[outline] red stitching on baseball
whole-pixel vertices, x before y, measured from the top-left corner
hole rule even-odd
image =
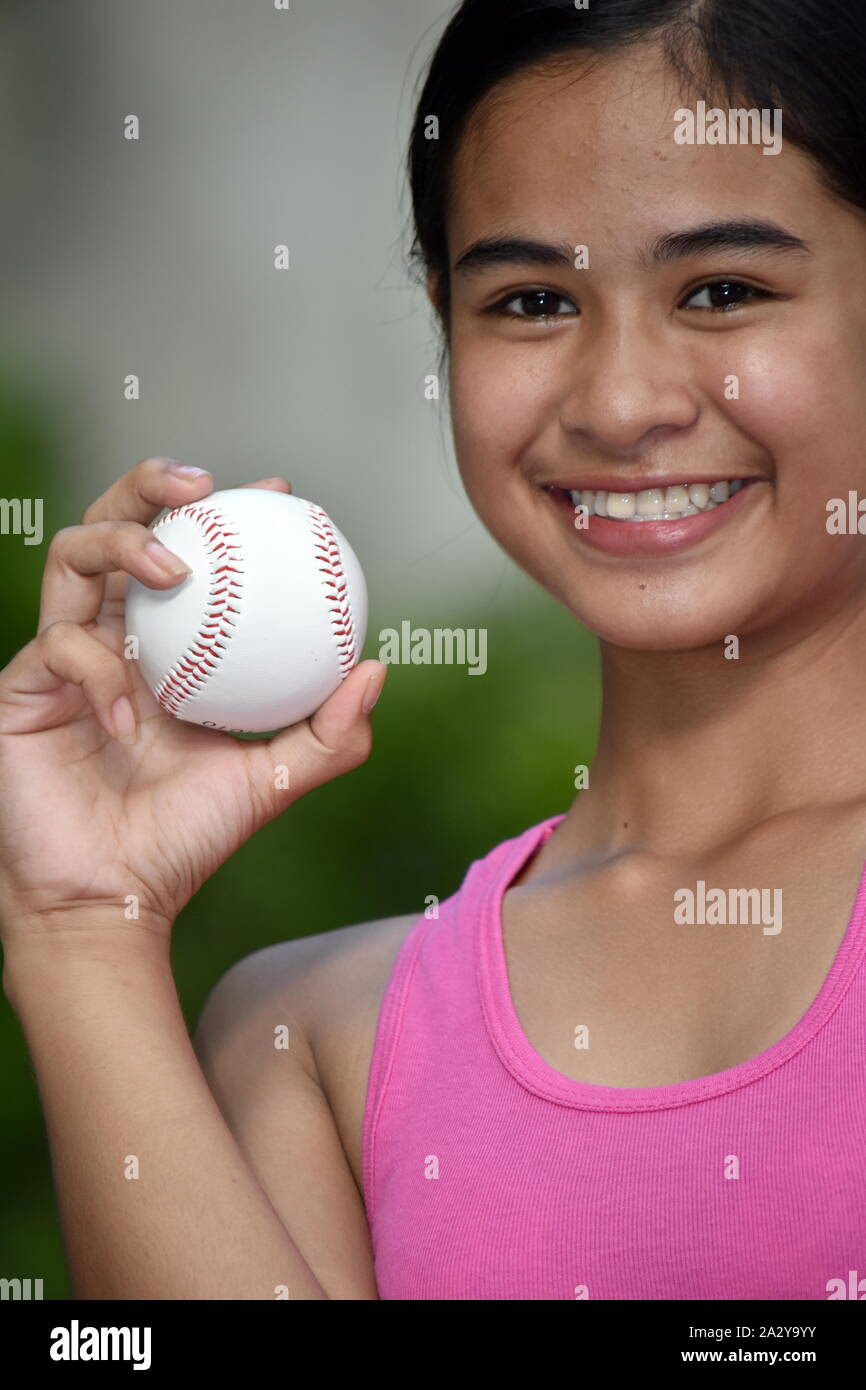
[[[161,682],[155,693],[160,707],[172,717],[178,718],[185,701],[200,693],[211,672],[218,669],[221,651],[225,649],[218,637],[230,638],[233,624],[229,614],[238,614],[241,610],[232,603],[242,598],[242,579],[243,569],[237,566],[244,560],[240,545],[229,538],[239,533],[228,529],[228,520],[215,508],[180,506],[167,513],[153,530],[157,533],[162,524],[182,515],[199,526],[206,543],[210,572],[209,593],[199,631],[190,648]]]
[[[239,534],[228,529],[228,520],[215,508],[180,506],[167,513],[154,528],[155,535],[162,525],[182,514],[200,527],[209,558],[210,582],[208,597],[198,634],[188,650],[161,682],[155,693],[160,707],[172,717],[178,717],[185,702],[201,692],[211,672],[219,669],[220,654],[227,649],[219,638],[230,639],[234,625],[231,615],[238,615],[241,610],[236,605],[243,593],[242,570],[243,553],[239,544],[230,538]],[[340,549],[328,516],[319,506],[308,502],[306,506],[313,538],[314,555],[321,573],[328,576],[323,582],[332,631],[337,649],[341,678],[345,678],[357,661],[357,640]]]
[[[341,678],[345,678],[356,663],[357,639],[348,594],[348,585],[343,569],[341,552],[329,518],[325,512],[315,504],[307,502],[307,511],[314,540],[314,555],[321,573],[328,576],[323,582],[330,613],[338,616],[331,618],[331,626],[337,646]]]

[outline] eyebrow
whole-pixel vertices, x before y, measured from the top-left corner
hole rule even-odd
[[[687,229],[666,234],[655,239],[638,253],[638,263],[645,269],[693,256],[714,252],[813,254],[807,243],[773,222],[758,219],[709,222]],[[515,235],[507,234],[483,239],[471,245],[455,263],[455,273],[472,275],[489,268],[510,264],[525,264],[568,269],[574,269],[575,246],[562,242],[547,242]]]

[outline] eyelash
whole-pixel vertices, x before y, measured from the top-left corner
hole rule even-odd
[[[540,288],[507,295],[484,311],[490,314],[521,321],[547,322],[559,318],[580,316],[569,314],[528,315],[513,312],[507,306],[516,301],[528,299],[535,295],[549,295],[562,302],[571,302],[566,295],[544,288]],[[771,292],[730,277],[721,277],[714,280],[708,280],[703,282],[688,293],[685,298],[690,299],[705,290],[724,285],[748,291],[747,303],[757,300],[770,300],[779,297]],[[728,313],[739,307],[739,303],[725,306],[702,306],[697,312],[716,314]]]

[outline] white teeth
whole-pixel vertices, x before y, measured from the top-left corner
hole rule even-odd
[[[619,493],[609,492],[607,499],[607,516],[616,519],[630,519],[636,515],[636,493]]]
[[[636,513],[641,516],[659,518],[663,516],[665,509],[665,495],[662,489],[648,489],[637,493]]]
[[[666,488],[651,488],[633,492],[611,492],[591,489],[571,490],[569,494],[573,505],[584,507],[590,515],[630,521],[671,520],[712,510],[725,502],[745,485],[743,480],[721,480],[710,485],[703,483],[673,485]]]

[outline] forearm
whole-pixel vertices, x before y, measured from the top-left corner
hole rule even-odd
[[[275,1299],[285,1285],[291,1299],[323,1299],[327,1297],[279,1219],[229,1129],[209,1089],[190,1040],[171,973],[168,944],[142,934],[72,931],[20,942],[7,956],[3,983],[22,1025],[33,1061],[45,1115],[64,1241],[77,1299]]]

